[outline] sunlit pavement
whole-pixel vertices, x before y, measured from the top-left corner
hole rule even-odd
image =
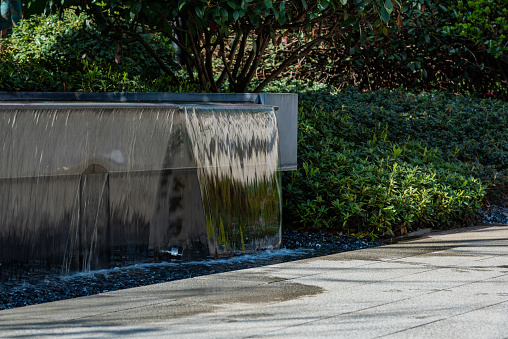
[[[0,311],[0,337],[50,336],[77,337],[175,337],[179,338],[226,337],[289,337],[380,338],[508,338],[508,225],[493,226],[479,226],[438,233],[430,233],[424,238],[381,247],[337,254],[328,256],[206,276],[26,307]]]

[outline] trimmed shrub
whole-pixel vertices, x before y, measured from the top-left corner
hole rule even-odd
[[[385,90],[363,93],[351,88],[338,92],[329,86],[317,85],[313,89],[309,83],[292,81],[273,84],[266,91],[283,91],[288,89],[300,93],[298,139],[298,170],[284,176],[284,214],[289,224],[311,228],[341,228],[356,235],[387,236],[405,233],[420,227],[449,228],[470,224],[475,219],[488,191],[504,192],[507,186],[504,179],[507,167],[506,150],[508,139],[504,103],[496,100],[482,100],[439,93],[410,94],[406,92]]]

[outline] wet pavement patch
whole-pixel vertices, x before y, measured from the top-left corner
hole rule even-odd
[[[250,313],[248,314],[243,314],[237,315],[233,317],[230,317],[228,318],[233,320],[236,319],[258,319],[260,318],[271,317],[275,315],[271,313]]]
[[[225,304],[236,303],[257,304],[278,302],[282,302],[322,293],[324,290],[317,286],[308,285],[292,282],[285,281],[280,283],[265,284],[239,289],[228,289],[224,291],[224,295],[220,298],[223,300],[214,300],[214,303]]]

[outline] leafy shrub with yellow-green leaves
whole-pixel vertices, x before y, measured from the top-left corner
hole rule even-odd
[[[172,91],[183,92],[196,91],[195,86],[185,79],[174,79],[165,74],[142,45],[136,41],[126,44],[116,40],[113,34],[102,33],[84,14],[78,15],[71,11],[65,11],[60,18],[58,15],[35,15],[27,20],[22,20],[16,27],[12,36],[7,39],[0,40],[3,50],[0,56],[0,91],[39,91],[62,92],[66,91],[85,92],[149,92]],[[147,35],[147,40],[155,52],[169,65],[177,71],[179,66],[174,61],[176,57],[170,42],[157,35]]]
[[[475,221],[487,193],[495,188],[506,189],[505,173],[508,166],[508,122],[506,118],[505,103],[493,100],[482,100],[439,93],[412,94],[407,92],[386,90],[363,93],[351,88],[339,92],[330,87],[296,82],[284,82],[270,86],[267,91],[289,90],[300,93],[298,137],[298,170],[284,175],[284,214],[287,224],[309,228],[337,228],[359,236],[387,237],[426,227],[443,229],[467,225]]]

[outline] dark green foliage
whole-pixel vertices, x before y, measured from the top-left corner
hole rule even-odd
[[[506,187],[503,174],[508,167],[508,137],[505,132],[508,128],[504,103],[496,100],[481,100],[440,93],[424,93],[417,95],[401,91],[377,91],[364,94],[352,89],[337,92],[329,87],[293,82],[271,86],[267,91],[289,90],[300,92],[298,170],[284,176],[284,214],[286,221],[312,228],[332,227],[345,229],[358,235],[385,236],[404,233],[421,227],[448,228],[468,224],[473,221],[483,201],[487,190]]]
[[[495,1],[487,0],[462,1],[444,0],[409,0],[394,6],[389,22],[372,27],[364,27],[360,30],[352,30],[344,29],[344,33],[322,43],[309,55],[299,60],[298,65],[285,72],[284,76],[301,79],[312,79],[333,84],[338,87],[353,85],[365,90],[385,88],[406,88],[431,91],[435,89],[458,93],[467,93],[482,97],[492,96],[508,100],[508,51],[506,41],[508,7],[506,0]],[[287,42],[273,46],[274,52],[265,59],[268,68],[259,72],[258,76],[262,78],[265,74],[270,74],[270,68],[281,62],[287,52],[285,46],[292,40],[288,38]]]

